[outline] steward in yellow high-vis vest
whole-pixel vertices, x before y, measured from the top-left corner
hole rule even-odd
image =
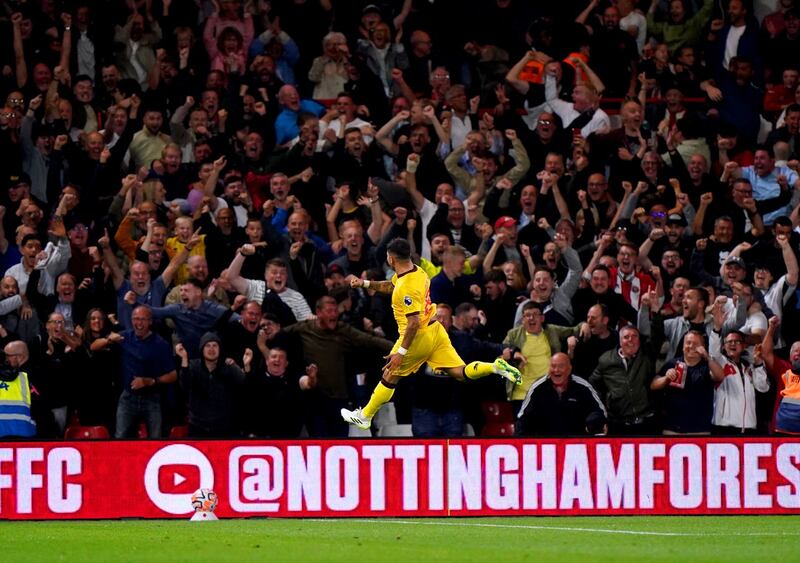
[[[31,417],[31,392],[27,373],[6,369],[0,372],[0,437],[33,437],[36,433],[36,426]]]

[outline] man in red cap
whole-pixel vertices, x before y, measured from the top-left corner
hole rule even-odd
[[[518,261],[524,264],[524,260],[517,246],[517,221],[513,218],[509,216],[502,216],[495,222],[494,227],[495,234],[493,239],[488,239],[483,242],[480,249],[479,254],[485,254],[484,263],[484,270],[498,266],[507,261]]]

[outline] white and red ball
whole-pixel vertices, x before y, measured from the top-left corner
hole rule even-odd
[[[196,490],[191,499],[192,506],[196,512],[213,512],[217,506],[218,498],[216,494],[213,490],[206,488]]]

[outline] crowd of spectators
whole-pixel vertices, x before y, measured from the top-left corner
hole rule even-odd
[[[795,0],[779,0],[764,14],[746,0],[598,0],[559,3],[503,0],[0,0],[0,112],[0,344],[6,353],[0,392],[22,371],[34,426],[20,423],[26,411],[0,394],[0,434],[60,438],[72,426],[103,426],[116,438],[165,437],[183,427],[190,437],[343,437],[349,434],[338,410],[365,402],[397,334],[389,297],[349,285],[352,278],[389,279],[385,246],[397,236],[411,241],[418,266],[429,274],[437,315],[465,362],[503,357],[521,368],[524,384],[507,388],[501,379],[459,382],[425,368],[405,381],[395,396],[397,422],[411,424],[415,436],[460,436],[466,425],[485,435],[487,404],[509,404],[519,436],[800,433],[800,175],[800,13]]]

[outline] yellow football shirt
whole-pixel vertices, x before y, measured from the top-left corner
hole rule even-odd
[[[394,288],[392,295],[392,307],[401,339],[407,325],[407,315],[416,313],[420,314],[420,327],[426,327],[436,313],[436,305],[430,302],[430,277],[420,268],[414,265],[414,269],[400,276],[396,274],[391,278]]]
[[[548,373],[551,355],[551,351],[548,339],[544,331],[542,331],[537,335],[527,333],[521,351],[527,360],[525,366],[522,370],[523,384],[513,387],[511,400],[523,400],[532,384],[539,379]]]

